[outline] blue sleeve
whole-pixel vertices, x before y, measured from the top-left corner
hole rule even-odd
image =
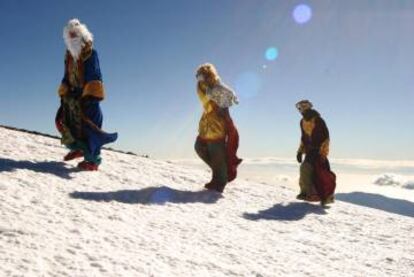
[[[93,49],[91,55],[85,62],[85,82],[87,83],[91,81],[102,81],[102,75],[100,69],[99,60],[97,52],[95,49]]]

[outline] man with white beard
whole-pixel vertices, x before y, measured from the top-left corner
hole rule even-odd
[[[67,161],[83,157],[85,161],[79,162],[78,167],[83,170],[97,170],[101,162],[100,152],[102,145],[113,142],[117,139],[117,133],[108,134],[101,130],[103,119],[102,113],[99,102],[104,99],[105,95],[97,52],[93,47],[93,35],[89,32],[88,28],[77,19],[71,19],[64,29],[63,36],[67,49],[65,57],[65,67],[64,76],[58,91],[61,101],[61,105],[56,116],[56,125],[59,131],[62,135],[61,142],[71,150],[63,159]]]

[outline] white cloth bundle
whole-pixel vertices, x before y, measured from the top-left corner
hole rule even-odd
[[[239,104],[238,98],[233,90],[224,84],[220,82],[212,88],[208,88],[206,92],[207,97],[211,100],[215,102],[220,108],[228,108],[232,106],[234,104]]]

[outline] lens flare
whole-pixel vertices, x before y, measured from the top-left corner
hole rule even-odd
[[[247,99],[252,98],[258,95],[260,90],[262,87],[262,81],[260,77],[257,73],[249,71],[250,72],[245,72],[240,75],[236,80],[235,85],[235,90],[238,96],[239,96],[243,99]]]
[[[295,7],[293,11],[293,17],[297,24],[304,24],[308,22],[312,17],[312,11],[311,7],[305,4],[300,4]]]
[[[269,48],[268,48],[265,53],[265,58],[270,61],[273,61],[277,59],[279,55],[279,52],[277,48],[273,47]]]

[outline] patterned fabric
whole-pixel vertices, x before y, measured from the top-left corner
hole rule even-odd
[[[234,92],[234,91],[222,83],[220,82],[212,88],[207,88],[206,93],[207,97],[211,100],[215,102],[220,108],[228,108],[235,104],[239,104],[237,97]]]
[[[67,96],[62,97],[61,102],[62,103],[63,115],[62,113],[63,118],[62,122],[63,127],[63,131],[61,139],[61,144],[68,145],[73,144],[77,140],[83,139],[82,127],[81,108],[79,100],[74,98],[67,95]]]
[[[102,100],[105,96],[104,85],[103,87],[102,78],[97,51],[89,44],[82,52],[80,59],[76,61],[67,50],[65,61],[65,73],[58,91],[60,97],[62,97],[75,90],[81,93],[81,97],[93,96]]]
[[[239,135],[236,127],[230,115],[228,108],[221,108],[207,96],[200,84],[197,91],[204,110],[199,126],[199,135],[197,139],[197,144],[200,148],[201,142],[208,145],[211,143],[224,143],[223,153],[217,153],[217,151],[209,154],[210,159],[216,159],[215,155],[224,156],[226,166],[220,168],[226,168],[226,181],[225,183],[233,181],[237,176],[237,168],[242,161],[242,160],[237,157],[237,152],[239,145]],[[196,147],[197,154],[208,164],[206,160]]]
[[[58,92],[61,99],[61,106],[56,117],[56,125],[62,136],[61,143],[71,148],[75,148],[80,145],[85,146],[87,150],[81,149],[84,153],[86,161],[90,161],[96,163],[100,162],[100,151],[102,146],[108,143],[114,142],[117,138],[117,133],[106,133],[101,129],[103,120],[102,112],[100,106],[100,101],[104,99],[104,91],[97,52],[90,45],[83,50],[79,60],[75,61],[67,51],[65,62],[65,74]]]
[[[220,140],[225,138],[226,133],[225,126],[225,122],[224,118],[220,114],[220,109],[215,102],[211,100],[206,94],[205,90],[199,86],[197,91],[198,95],[203,107],[203,114],[200,120],[199,125],[199,137],[205,140],[215,141]]]

